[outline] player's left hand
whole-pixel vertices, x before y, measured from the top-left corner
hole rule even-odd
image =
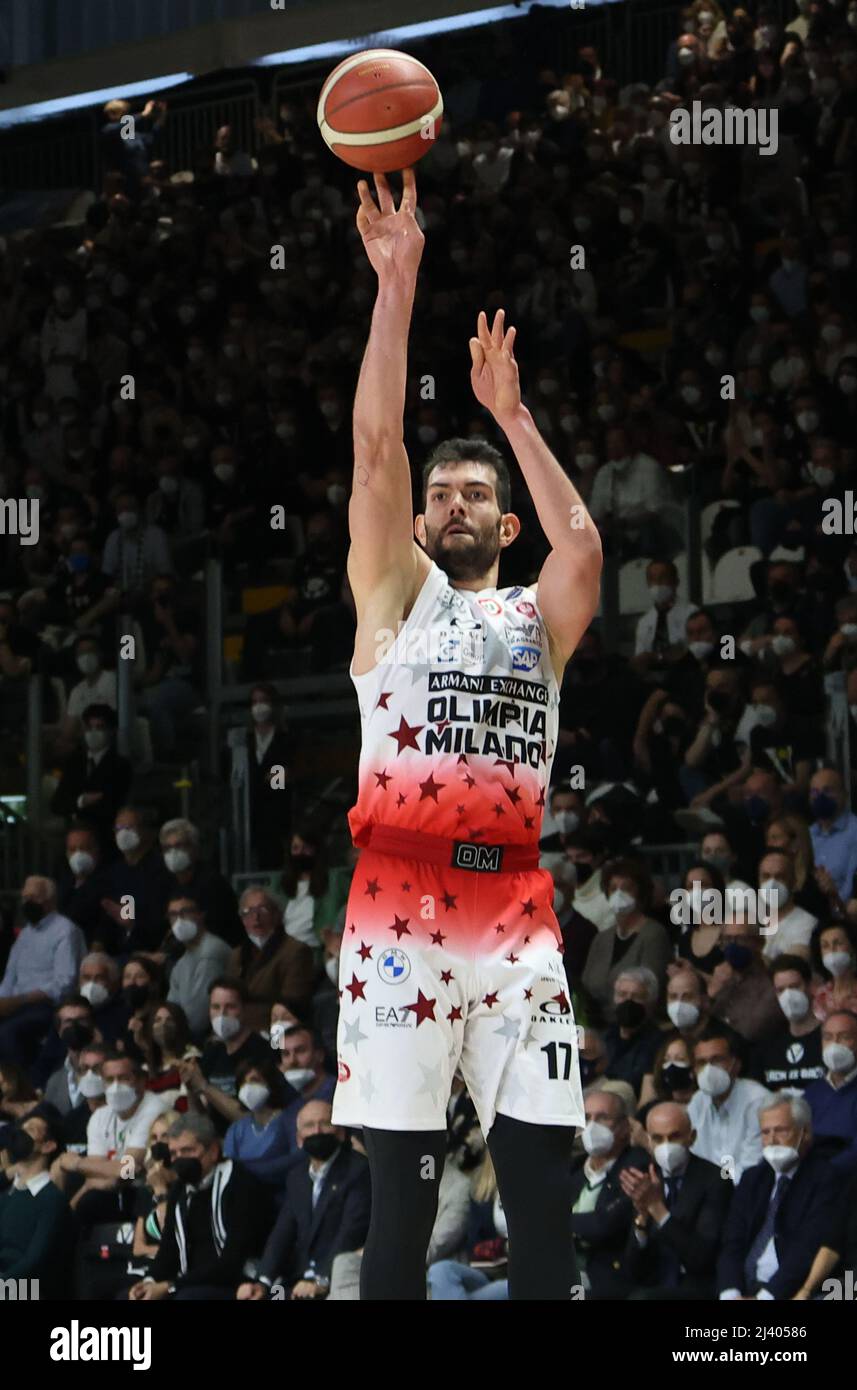
[[[495,315],[493,326],[489,332],[487,317],[484,311],[480,311],[477,323],[477,336],[469,340],[472,361],[471,382],[476,399],[499,421],[501,417],[511,415],[520,407],[521,399],[518,371],[513,352],[516,330],[513,326],[505,330],[505,310],[499,309]]]

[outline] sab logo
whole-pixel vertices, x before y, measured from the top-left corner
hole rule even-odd
[[[537,648],[526,645],[518,645],[510,648],[512,659],[512,668],[516,671],[531,671],[538,665],[541,653]]]
[[[342,1083],[346,1082],[350,1079],[351,1073],[349,1066],[343,1060],[339,1060],[338,1067],[338,1081]]]
[[[405,953],[397,948],[392,947],[383,951],[378,961],[378,973],[382,981],[391,984],[398,984],[407,980],[411,972],[411,967],[409,959]]]

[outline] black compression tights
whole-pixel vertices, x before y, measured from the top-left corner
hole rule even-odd
[[[498,1114],[487,1139],[510,1235],[509,1297],[518,1300],[568,1300],[576,1275],[572,1243],[570,1162],[574,1128],[531,1124]],[[438,1190],[445,1159],[446,1131],[400,1132],[363,1127],[363,1140],[370,1162],[372,1182],[372,1216],[361,1267],[360,1300],[426,1300],[426,1253],[437,1210]]]

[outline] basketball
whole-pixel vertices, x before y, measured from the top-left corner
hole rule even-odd
[[[349,165],[363,171],[387,173],[414,165],[429,151],[440,127],[444,102],[437,82],[429,70],[415,58],[396,50],[372,49],[346,58],[332,71],[321,91],[317,115],[321,135],[332,152]]]

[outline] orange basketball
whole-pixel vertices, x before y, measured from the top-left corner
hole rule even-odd
[[[322,88],[317,115],[320,132],[331,151],[349,165],[363,171],[386,172],[412,166],[429,151],[441,125],[443,102],[437,82],[429,70],[415,58],[396,50],[372,49],[348,57],[333,70]]]

